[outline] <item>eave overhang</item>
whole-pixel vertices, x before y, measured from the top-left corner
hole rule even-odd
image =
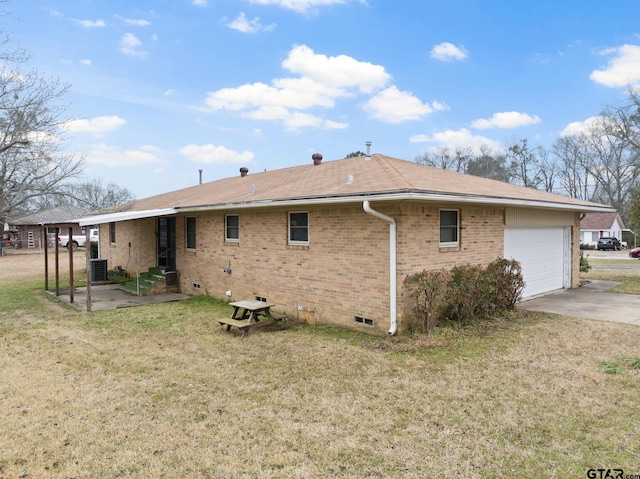
[[[405,191],[401,192],[388,192],[365,194],[305,197],[264,200],[231,202],[206,205],[178,206],[167,208],[152,209],[135,211],[129,211],[84,217],[77,220],[81,226],[88,226],[130,220],[200,212],[246,209],[296,207],[341,204],[361,204],[364,200],[380,202],[421,201],[449,203],[463,203],[520,208],[531,208],[562,211],[573,211],[582,213],[593,212],[615,212],[615,208],[605,205],[599,205],[594,203],[580,204],[528,199],[457,194],[417,191]]]

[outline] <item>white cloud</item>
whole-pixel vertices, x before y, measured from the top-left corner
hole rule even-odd
[[[147,52],[138,49],[142,46],[142,42],[133,34],[131,33],[125,33],[121,39],[120,43],[121,51],[127,55],[132,56],[136,56],[143,57],[147,55]]]
[[[45,9],[51,16],[58,17],[63,17],[64,15],[58,10],[54,8],[45,8]]]
[[[149,145],[142,145],[138,150],[128,150],[122,151],[115,147],[102,144],[94,144],[86,157],[86,162],[90,164],[99,164],[111,167],[163,164],[169,163],[159,156],[162,152],[159,148]]]
[[[500,112],[494,113],[492,117],[488,119],[481,118],[472,122],[472,127],[478,129],[501,128],[513,128],[537,124],[541,122],[540,118],[536,115],[531,116],[531,115],[514,111],[507,112]]]
[[[606,68],[599,70],[595,70],[590,74],[590,79],[600,84],[610,87],[623,87],[627,85],[634,84],[640,81],[640,46],[625,44],[624,46],[603,50],[599,53],[603,55],[617,55],[609,63]]]
[[[192,0],[192,2],[191,3],[196,6],[206,6],[208,5],[208,1],[206,0]]]
[[[244,117],[264,121],[281,121],[289,131],[305,128],[333,129],[346,128],[349,124],[324,119],[319,116],[303,111],[318,107],[333,108],[339,98],[353,97],[359,93],[368,93],[385,86],[391,78],[382,66],[360,61],[345,55],[333,57],[314,53],[308,46],[293,46],[282,67],[302,76],[275,79],[269,84],[258,82],[209,92],[205,101],[206,109],[210,111],[226,110],[240,112]],[[386,107],[392,112],[383,116],[386,121],[399,121],[416,118],[435,109],[444,109],[446,105],[436,103],[432,106],[424,104],[407,92],[399,92],[394,88],[380,92],[381,97],[377,97],[371,102],[370,110],[374,113]],[[393,117],[393,107],[380,104],[384,102],[384,94],[389,95],[394,89],[397,93],[391,101],[403,101],[403,119]]]
[[[257,17],[252,20],[248,20],[242,11],[234,20],[226,25],[230,28],[239,31],[243,33],[257,33],[261,31],[270,31],[276,28],[275,24],[266,25],[262,25],[259,18]]]
[[[483,136],[473,134],[468,130],[464,128],[456,131],[452,130],[447,130],[430,135],[415,135],[409,138],[412,143],[435,143],[434,150],[445,145],[453,148],[469,148],[476,153],[480,153],[480,147],[487,146],[495,151],[499,151],[503,148],[500,143]]]
[[[248,163],[252,161],[255,154],[249,151],[238,152],[222,146],[216,146],[211,144],[201,145],[190,144],[178,150],[192,161],[208,164],[217,163]]]
[[[111,116],[101,116],[90,119],[81,119],[69,121],[66,125],[68,130],[75,133],[91,133],[101,135],[118,129],[126,123],[126,120],[118,116],[113,115]]]
[[[345,55],[331,57],[321,54],[316,54],[312,49],[305,45],[295,45],[282,64],[283,68],[302,75],[323,84],[343,88],[353,87],[368,93],[387,84],[391,77],[385,70],[383,66],[360,61]]]
[[[151,22],[147,20],[143,19],[134,19],[121,17],[122,21],[126,24],[132,26],[138,26],[143,27],[151,25]]]
[[[605,121],[604,117],[600,116],[594,116],[586,119],[582,121],[573,122],[568,124],[561,133],[562,137],[574,135],[579,135],[583,133],[587,133],[603,123]]]
[[[317,106],[330,107],[334,105],[334,98],[347,95],[342,90],[329,88],[310,79],[301,78],[297,79],[277,79],[273,81],[274,87],[263,83],[246,84],[236,88],[225,88],[208,94],[206,101],[207,106],[212,110],[225,109],[236,111],[258,107],[283,107],[301,109],[305,109]]]
[[[430,52],[430,56],[435,59],[443,61],[462,60],[466,59],[468,57],[468,53],[463,46],[457,46],[451,43],[447,42],[443,42],[439,44],[434,46]]]
[[[79,61],[81,62],[80,63],[87,66],[91,66],[92,64],[92,63],[91,59],[83,59]]]
[[[250,0],[251,3],[263,5],[274,5],[301,13],[305,13],[318,7],[329,7],[335,5],[341,5],[346,3],[350,0]],[[363,0],[359,0],[359,2],[366,5],[366,1]]]
[[[104,21],[100,19],[95,21],[89,20],[74,20],[75,22],[79,24],[85,28],[98,28],[105,27],[106,25]]]
[[[300,112],[294,112],[282,107],[263,107],[245,115],[251,119],[260,120],[278,120],[282,121],[287,131],[296,131],[302,128],[312,128],[329,130],[330,129],[345,129],[349,124],[325,120],[318,116]]]
[[[398,123],[409,120],[417,120],[426,115],[433,112],[434,108],[427,103],[422,103],[422,101],[410,92],[400,91],[396,86],[392,86],[380,92],[365,103],[363,107],[371,116],[380,120],[391,123]],[[442,109],[442,104],[437,103],[438,107]]]

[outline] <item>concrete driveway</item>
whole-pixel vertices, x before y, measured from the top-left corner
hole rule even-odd
[[[608,293],[605,291],[620,283],[609,281],[600,281],[594,280],[581,287],[574,289],[560,290],[535,298],[523,301],[517,307],[524,310],[553,313],[562,315],[640,325],[640,295]]]

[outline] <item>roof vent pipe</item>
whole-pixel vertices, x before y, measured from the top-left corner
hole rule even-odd
[[[203,170],[201,169],[197,170],[199,171],[199,183],[201,186],[202,182],[202,174]]]
[[[241,177],[246,177],[249,171],[247,167],[241,167],[240,169],[240,173]]]
[[[372,143],[371,141],[367,141],[365,144],[367,148],[365,160],[369,160],[371,159],[371,155],[370,150]]]
[[[322,154],[318,153],[314,153],[312,156],[313,164],[316,165],[320,165],[322,161],[323,157]]]

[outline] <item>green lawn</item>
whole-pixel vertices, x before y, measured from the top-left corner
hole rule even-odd
[[[229,306],[206,298],[86,314],[61,305],[43,294],[39,281],[1,283],[0,294],[0,478],[192,477],[233,478],[413,477],[508,478],[583,478],[590,468],[622,468],[625,474],[640,474],[640,359],[640,330],[638,326],[522,312],[489,324],[463,330],[443,329],[432,338],[374,337],[334,328],[291,325],[258,329],[245,338],[226,332],[214,319],[230,315]]]

